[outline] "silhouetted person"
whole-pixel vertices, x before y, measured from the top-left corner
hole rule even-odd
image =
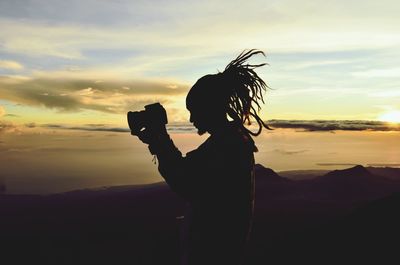
[[[259,135],[263,127],[267,127],[257,114],[263,101],[263,93],[267,87],[263,80],[255,73],[254,69],[265,64],[255,65],[244,64],[249,57],[263,52],[254,50],[250,50],[241,54],[227,66],[222,73],[204,76],[198,80],[188,93],[186,100],[186,106],[190,113],[190,120],[198,130],[199,134],[210,133],[209,138],[196,149],[183,156],[173,143],[163,125],[156,128],[147,128],[139,134],[139,138],[145,143],[149,144],[150,151],[157,156],[159,163],[159,171],[170,187],[174,191],[188,202],[187,212],[185,213],[183,239],[181,258],[181,264],[198,264],[205,265],[216,264],[220,265],[227,264],[231,265],[243,263],[244,250],[251,226],[254,201],[254,176],[253,172],[254,160],[253,152],[258,151],[251,136]],[[250,122],[249,118],[254,118],[258,125],[258,129],[255,133],[244,127],[244,122]]]

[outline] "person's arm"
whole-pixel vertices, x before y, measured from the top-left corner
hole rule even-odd
[[[196,177],[196,155],[188,155],[184,158],[182,154],[174,144],[165,128],[158,129],[157,133],[145,130],[138,136],[142,141],[149,144],[149,149],[152,154],[157,156],[158,162],[158,169],[161,175],[173,191],[184,198],[189,200],[195,196],[194,184]],[[196,153],[195,151],[190,153]]]

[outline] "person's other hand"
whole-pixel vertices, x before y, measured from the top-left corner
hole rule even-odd
[[[154,133],[152,133],[150,129],[144,129],[136,134],[130,133],[133,135],[138,137],[142,142],[146,144],[150,144],[154,142],[155,138]]]
[[[161,125],[163,126],[159,126],[150,128],[146,128],[136,134],[131,133],[132,135],[136,135],[142,142],[146,144],[153,145],[157,144],[163,137],[168,137],[168,136],[165,125]]]

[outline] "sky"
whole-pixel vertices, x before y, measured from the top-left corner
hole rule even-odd
[[[264,51],[266,56],[258,55],[251,58],[249,63],[268,63],[256,71],[269,87],[259,115],[277,130],[263,133],[256,141],[261,151],[255,155],[258,162],[277,170],[343,167],[353,164],[399,165],[400,100],[400,3],[394,0],[298,1],[293,0],[247,1],[131,1],[73,0],[69,1],[25,0],[18,1],[2,0],[0,4],[0,168],[0,183],[5,181],[9,190],[16,192],[53,192],[90,186],[113,185],[162,181],[149,156],[143,156],[147,148],[129,134],[125,113],[130,110],[141,110],[145,104],[160,102],[165,106],[170,124],[168,128],[174,140],[184,153],[194,148],[206,138],[196,135],[188,122],[189,114],[185,107],[185,97],[191,86],[202,76],[223,71],[226,65],[244,50],[253,48]]]
[[[146,184],[164,181],[161,177],[146,146],[128,133],[108,132],[95,132],[79,130],[68,131],[68,130],[40,134],[26,133],[17,135],[9,134],[2,134],[0,145],[0,184],[4,181],[8,193],[38,193],[42,194],[68,191],[86,188],[96,188],[123,185]],[[400,132],[386,131],[311,131],[294,132],[290,129],[277,129],[262,134],[255,139],[259,151],[255,155],[256,162],[277,172],[289,170],[331,170],[347,168],[357,165],[400,167]],[[188,132],[175,132],[170,134],[175,144],[183,154],[194,149],[206,139],[206,135],[201,136]]]
[[[252,62],[266,62],[270,65],[258,69],[259,74],[271,88],[266,95],[267,101],[261,113],[264,119],[350,119],[365,120],[398,119],[400,107],[400,69],[399,65],[400,51],[400,4],[396,1],[307,1],[281,0],[275,1],[176,1],[0,1],[0,114],[3,120],[17,124],[45,123],[125,125],[125,111],[141,109],[145,104],[158,101],[165,105],[171,121],[187,121],[189,115],[185,109],[185,97],[188,90],[202,75],[219,72],[244,49],[256,48],[266,52],[266,57],[252,58]]]

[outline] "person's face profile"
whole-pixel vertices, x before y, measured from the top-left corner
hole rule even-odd
[[[213,86],[210,82],[215,75],[206,75],[199,79],[193,86],[190,90],[186,98],[186,107],[190,113],[190,122],[197,128],[199,136],[204,134],[204,133],[208,132],[215,127],[215,123],[213,120],[214,111],[216,108],[215,106],[216,102],[212,99],[213,95],[210,89]]]
[[[191,109],[193,110],[189,110],[190,114],[190,121],[198,131],[196,132],[200,135],[202,135],[207,132],[206,126],[207,122],[206,117],[203,116],[201,112],[197,110],[198,111]]]

